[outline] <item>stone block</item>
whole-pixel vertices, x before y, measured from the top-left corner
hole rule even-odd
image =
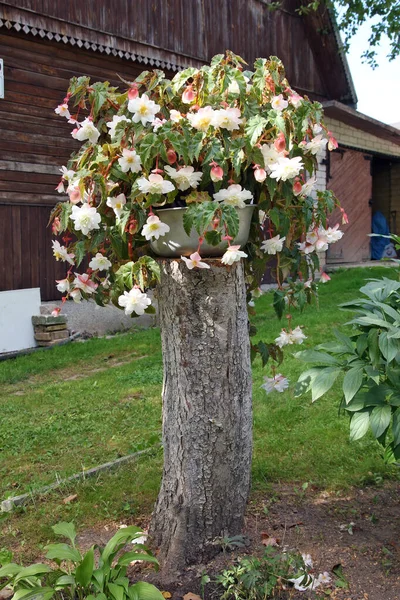
[[[66,330],[67,328],[67,324],[65,323],[59,323],[61,324],[51,325],[35,325],[34,328],[35,333],[42,333],[54,331]]]
[[[67,321],[66,317],[62,315],[55,316],[47,315],[39,315],[37,316],[33,316],[32,319],[32,324],[35,325],[54,325],[64,323],[68,322]]]

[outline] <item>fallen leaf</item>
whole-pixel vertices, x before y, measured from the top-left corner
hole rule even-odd
[[[163,597],[168,600],[169,599],[173,596],[172,595],[171,593],[167,591],[162,591],[164,592],[161,592]]]
[[[63,499],[63,503],[66,504],[68,504],[77,500],[78,496],[77,494],[73,494]]]
[[[189,592],[183,596],[183,600],[201,600],[201,598],[199,595]]]
[[[262,536],[261,540],[263,545],[266,546],[272,546],[276,547],[279,546],[279,539],[275,538],[276,537]]]

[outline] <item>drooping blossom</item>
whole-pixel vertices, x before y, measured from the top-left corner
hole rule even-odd
[[[215,117],[214,115],[215,111],[209,106],[205,106],[207,107],[200,108],[196,113],[190,112],[186,115],[191,125],[196,129],[200,131],[206,132],[209,128],[214,122]]]
[[[233,206],[239,208],[243,208],[246,206],[245,201],[250,200],[254,197],[251,192],[247,190],[242,188],[239,184],[231,184],[227,189],[223,189],[213,195],[215,201],[222,202],[227,205]]]
[[[67,188],[67,194],[69,195],[69,199],[72,204],[77,204],[82,201],[82,196],[80,187],[79,183],[75,183],[75,184],[71,183]]]
[[[71,117],[69,110],[68,104],[67,103],[63,103],[63,104],[58,105],[54,112],[60,116],[70,119]]]
[[[264,159],[264,165],[269,174],[271,165],[276,164],[279,158],[283,158],[285,155],[277,150],[273,144],[269,145],[267,144],[263,144],[260,149]]]
[[[176,184],[176,186],[179,190],[184,191],[190,188],[196,188],[199,184],[202,177],[202,172],[195,172],[193,166],[186,166],[179,169],[175,169],[169,166],[165,166],[164,170],[169,176]]]
[[[277,252],[281,252],[283,248],[284,241],[286,240],[286,237],[282,237],[282,239],[279,234],[267,240],[264,240],[261,245],[261,249],[266,253],[272,255],[276,255]]]
[[[201,261],[201,257],[198,252],[194,252],[196,253],[191,254],[189,258],[182,256],[181,255],[181,259],[185,262],[187,267],[191,270],[195,268],[204,268],[208,269],[211,267],[206,263]]]
[[[295,177],[299,175],[300,172],[304,165],[300,157],[289,158],[285,157],[279,157],[276,163],[270,165],[271,172],[270,176],[278,181],[286,181]]]
[[[60,280],[56,280],[57,286],[56,285],[57,290],[61,293],[66,293],[70,291],[70,283],[68,279],[67,278]]]
[[[163,125],[167,122],[166,119],[155,118],[152,123],[153,130],[156,131]]]
[[[75,256],[73,253],[68,253],[68,251],[65,246],[60,245],[59,241],[57,240],[52,240],[53,252],[54,257],[58,261],[65,261],[72,265],[74,265],[74,260],[73,260]]]
[[[284,329],[280,332],[279,336],[275,339],[275,343],[281,348],[287,345],[298,344],[302,344],[305,339],[308,339],[304,334],[299,325],[293,330],[288,332]]]
[[[140,191],[145,194],[166,194],[173,191],[175,187],[170,181],[164,180],[162,176],[158,174],[150,174],[148,178],[142,177],[137,180],[137,184]]]
[[[169,164],[171,165],[177,162],[177,156],[176,152],[172,149],[169,149],[167,152],[167,159]]]
[[[299,591],[315,590],[321,584],[318,580],[314,578],[314,576],[306,572],[305,572],[296,578],[287,579],[293,584],[295,589]]]
[[[82,142],[88,139],[92,144],[96,144],[100,135],[100,133],[96,127],[94,126],[93,122],[90,118],[86,118],[80,125],[79,129],[74,129],[72,133],[72,137]]]
[[[106,124],[109,129],[109,134],[111,138],[114,138],[116,134],[116,129],[118,124],[122,122],[124,122],[129,123],[130,121],[123,115],[114,115],[112,121],[111,121]]]
[[[108,197],[106,203],[107,206],[113,209],[114,212],[118,219],[120,218],[124,207],[126,204],[126,196],[122,193],[117,196],[113,197]]]
[[[325,229],[321,227],[318,230],[318,234],[322,236],[323,235],[325,236],[327,241],[329,244],[334,243],[340,240],[343,236],[343,232],[338,229],[339,228],[339,224],[337,224],[333,227],[329,227]]]
[[[320,281],[322,283],[326,283],[331,280],[330,276],[327,273],[323,272],[322,274],[321,272]]]
[[[264,377],[264,383],[260,386],[268,393],[275,391],[282,393],[289,387],[289,380],[280,374],[276,374],[273,378]]]
[[[287,108],[289,102],[284,99],[282,94],[279,94],[279,95],[272,98],[271,103],[272,108],[276,110],[281,111]]]
[[[63,166],[59,169],[62,174],[62,179],[63,179],[68,182],[71,182],[74,178],[76,176],[76,172],[75,171],[64,166]]]
[[[240,117],[241,117],[241,113],[239,109],[235,108],[227,108],[214,111],[214,118],[213,125],[218,128],[223,128],[229,131],[233,131],[239,129],[243,121]]]
[[[221,263],[228,265],[232,265],[233,263],[241,260],[241,258],[247,258],[248,255],[244,252],[240,250],[240,245],[230,245],[227,249],[221,259]]]
[[[311,555],[308,553],[302,553],[302,555],[301,555],[305,566],[311,568],[313,568],[313,561]]]
[[[312,128],[313,134],[316,135],[320,134],[321,133],[323,129],[320,123],[315,123]]]
[[[334,136],[329,132],[328,133],[329,138],[328,141],[328,147],[329,151],[332,151],[338,148],[338,142]]]
[[[53,235],[57,235],[60,233],[61,229],[61,222],[59,217],[55,217],[52,223],[52,231]]]
[[[80,289],[76,288],[69,293],[69,294],[71,298],[72,298],[74,302],[79,303],[82,299],[82,295]]]
[[[89,263],[89,267],[93,270],[104,271],[108,270],[111,268],[112,264],[108,259],[107,257],[102,254],[98,252],[92,259]]]
[[[291,105],[295,108],[298,108],[302,102],[303,101],[303,97],[298,94],[299,93],[293,92],[289,95],[289,101]]]
[[[326,572],[320,573],[317,579],[319,584],[329,584],[332,580],[328,572],[324,571]]]
[[[196,94],[191,84],[187,85],[187,86],[182,94],[182,102],[186,104],[190,104],[195,100],[196,96]]]
[[[144,225],[141,233],[145,238],[147,240],[155,239],[158,240],[160,236],[163,236],[170,231],[170,226],[167,224],[162,222],[159,217],[153,214],[148,217],[145,225]]]
[[[131,86],[128,91],[128,100],[132,100],[136,98],[139,94],[138,86],[137,83],[134,82]]]
[[[82,231],[83,234],[86,235],[92,230],[100,228],[100,224],[101,218],[100,214],[97,212],[95,207],[91,207],[88,203],[84,203],[81,207],[76,206],[76,205],[72,207],[72,213],[70,217],[73,222],[74,220],[74,227],[76,231]]]
[[[173,123],[177,123],[183,118],[182,114],[178,111],[174,109],[173,108],[170,112],[170,119]]]
[[[266,170],[262,168],[260,168],[257,164],[257,166],[254,170],[254,178],[255,178],[257,182],[261,183],[266,180],[267,175]]]
[[[73,286],[77,289],[81,290],[87,294],[93,294],[96,290],[98,286],[95,282],[91,280],[89,274],[85,273],[81,274],[75,273],[75,278],[73,282]]]
[[[153,101],[148,98],[147,94],[143,94],[141,97],[137,97],[133,99],[128,101],[128,110],[133,113],[132,122],[137,123],[141,122],[143,126],[154,121],[156,114],[160,111],[160,106]]]
[[[138,315],[143,315],[147,307],[150,306],[151,302],[150,298],[138,288],[134,287],[128,292],[124,291],[123,295],[119,296],[118,301],[119,306],[123,307],[126,315],[130,315],[134,312]]]
[[[140,157],[135,150],[131,149],[124,148],[122,151],[122,157],[118,158],[118,163],[122,171],[126,173],[126,172],[130,171],[133,173],[137,173],[141,171],[142,166]]]
[[[218,164],[213,161],[211,164],[210,177],[213,182],[217,182],[222,180],[224,176],[224,172],[222,168]]]
[[[293,193],[295,196],[299,196],[302,190],[302,184],[300,178],[296,177],[293,184]]]
[[[280,132],[278,136],[274,142],[274,147],[277,151],[277,152],[281,154],[282,153],[286,150],[286,141],[285,136],[283,132]]]
[[[309,152],[315,156],[319,153],[326,147],[328,140],[321,135],[323,134],[318,134],[320,135],[317,135],[313,138],[307,143],[306,143],[305,147]]]
[[[310,196],[316,184],[316,178],[317,177],[313,176],[305,182],[302,186],[299,196],[302,197],[306,197]]]

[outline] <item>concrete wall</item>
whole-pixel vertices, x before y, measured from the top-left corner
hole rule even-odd
[[[33,327],[31,320],[32,316],[40,314],[40,288],[26,289],[0,292],[0,353],[11,352],[32,348],[36,346]]]

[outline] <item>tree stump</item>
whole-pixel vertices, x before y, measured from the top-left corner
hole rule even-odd
[[[235,263],[231,266],[225,266],[219,261],[207,261],[211,268],[189,270],[181,260],[162,260],[158,299],[162,341],[164,373],[163,398],[163,432],[164,464],[162,485],[153,515],[150,531],[151,537],[159,549],[159,559],[164,573],[176,572],[190,564],[203,562],[219,552],[218,538],[236,535],[241,532],[250,485],[252,446],[252,391],[249,334],[243,263]]]

